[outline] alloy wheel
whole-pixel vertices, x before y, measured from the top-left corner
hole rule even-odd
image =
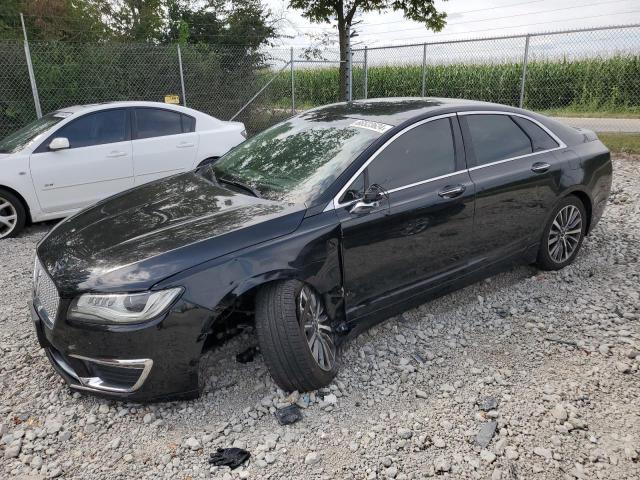
[[[551,226],[548,238],[548,251],[551,258],[555,262],[560,264],[568,260],[576,251],[579,245],[582,234],[582,215],[579,209],[573,205],[567,205],[560,210],[555,217]]]
[[[0,196],[0,238],[8,236],[15,228],[17,221],[17,212],[13,204],[6,199]]]
[[[333,369],[336,361],[336,348],[333,339],[333,334],[332,329],[329,325],[329,318],[325,311],[321,300],[315,292],[309,287],[305,285],[300,291],[298,298],[297,312],[299,321],[303,328],[312,355],[318,365],[322,370],[329,371]]]

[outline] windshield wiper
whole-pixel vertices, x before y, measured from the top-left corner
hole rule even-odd
[[[225,183],[242,189],[250,193],[254,196],[258,198],[262,198],[260,192],[256,189],[245,183],[237,181],[224,178],[216,178],[219,183]]]

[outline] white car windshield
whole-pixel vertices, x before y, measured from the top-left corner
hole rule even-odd
[[[45,132],[68,116],[60,112],[54,112],[44,116],[9,135],[0,141],[0,153],[13,153],[23,149],[37,136]]]

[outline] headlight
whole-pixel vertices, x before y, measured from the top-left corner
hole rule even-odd
[[[104,324],[107,323],[124,324],[141,322],[156,317],[165,311],[170,305],[182,292],[182,288],[175,288],[161,291],[127,294],[84,294],[74,299],[68,311],[68,319],[81,320]]]

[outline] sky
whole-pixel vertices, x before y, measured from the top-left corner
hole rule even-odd
[[[356,29],[358,33],[356,44],[369,46],[400,45],[433,41],[488,37],[541,32],[588,27],[640,23],[640,0],[452,0],[446,1],[436,0],[436,7],[448,14],[447,25],[441,33],[428,32],[421,24],[404,19],[401,12],[371,13],[358,16],[361,23]],[[264,0],[276,17],[281,16],[280,31],[287,36],[278,41],[282,47],[301,47],[318,43],[320,35],[327,34],[337,41],[336,29],[328,24],[313,24],[303,18],[299,11],[288,9],[288,0]]]

